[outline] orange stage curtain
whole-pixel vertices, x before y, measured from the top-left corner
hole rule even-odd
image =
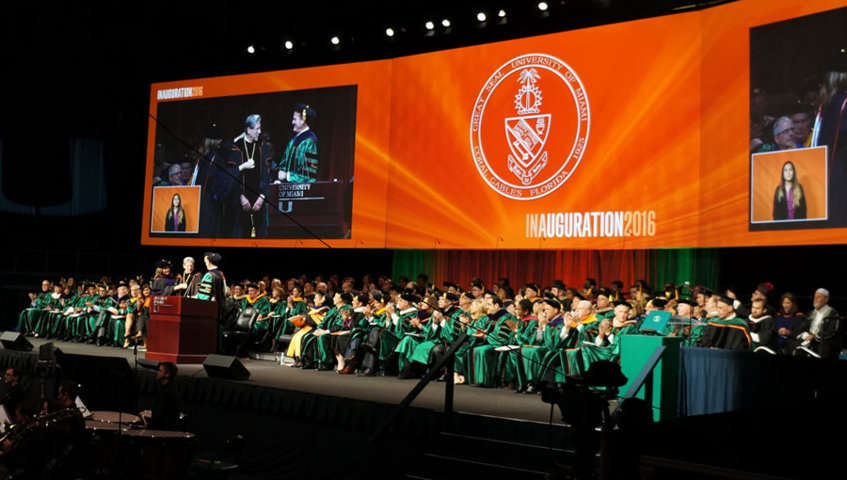
[[[394,278],[404,275],[413,279],[418,273],[426,273],[432,282],[439,286],[445,281],[453,281],[468,289],[471,278],[480,277],[489,288],[501,277],[508,277],[513,288],[518,288],[529,282],[536,282],[543,286],[550,286],[553,280],[560,279],[567,285],[581,288],[586,278],[590,277],[596,279],[599,285],[608,285],[615,280],[622,280],[626,289],[638,279],[649,279],[651,259],[649,250],[568,250],[546,251],[506,250],[499,251],[479,250],[440,250],[430,251],[409,250],[395,252]]]

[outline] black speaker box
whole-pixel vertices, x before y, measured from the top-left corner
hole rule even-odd
[[[7,350],[12,350],[29,352],[33,350],[33,345],[26,339],[24,335],[18,332],[7,331],[0,334],[0,344],[2,344],[3,348]]]
[[[222,378],[236,380],[246,380],[250,378],[250,373],[236,357],[213,354],[209,354],[203,364],[203,366],[208,376],[212,378]]]

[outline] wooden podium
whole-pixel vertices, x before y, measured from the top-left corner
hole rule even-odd
[[[217,342],[217,325],[218,303],[178,296],[155,296],[152,301],[149,324],[147,331],[147,346],[146,359],[179,363],[203,363],[207,355],[215,353]]]

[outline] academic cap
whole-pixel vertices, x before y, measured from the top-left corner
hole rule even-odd
[[[446,292],[441,294],[441,298],[443,298],[450,301],[458,301],[460,296],[455,294]]]
[[[547,298],[543,300],[546,304],[556,309],[557,310],[561,310],[562,306],[557,300]]]
[[[305,122],[309,123],[307,122],[317,119],[317,112],[310,106],[303,103],[297,103],[295,106],[294,111],[301,114],[301,116]]]
[[[420,302],[420,297],[410,293],[403,293],[401,296],[402,299],[407,301],[411,303],[415,303]]]
[[[668,301],[666,299],[660,298],[657,297],[652,300],[651,301],[652,306],[656,308],[663,308],[667,305]]]
[[[723,295],[721,295],[718,300],[719,303],[723,303],[727,305],[732,306],[734,305],[734,300],[731,298],[727,296]]]

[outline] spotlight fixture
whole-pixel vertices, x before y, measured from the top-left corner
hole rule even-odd
[[[541,11],[543,12],[548,10],[548,5],[546,2],[542,1],[537,4],[537,8]]]
[[[487,19],[487,15],[484,13],[486,12],[478,12],[476,16],[477,20],[480,22],[485,22]]]
[[[385,35],[388,37],[393,37],[395,34],[395,32],[393,28],[389,27],[385,29]]]
[[[506,16],[506,11],[502,9],[501,8],[498,12],[498,17],[501,18],[505,18]]]
[[[451,22],[450,20],[445,18],[445,19],[442,20],[441,23],[444,28],[448,28],[451,26]]]
[[[255,48],[253,45],[249,45],[246,50],[247,50],[247,53],[253,55],[251,54],[255,54],[256,49]]]
[[[338,46],[340,43],[340,39],[338,36],[334,36],[330,39],[330,43],[335,46]]]
[[[433,22],[431,21],[427,21],[425,24],[425,28],[428,30],[434,30],[435,26]]]
[[[293,49],[294,45],[292,41],[290,40],[286,40],[284,43],[284,48],[289,51]]]

